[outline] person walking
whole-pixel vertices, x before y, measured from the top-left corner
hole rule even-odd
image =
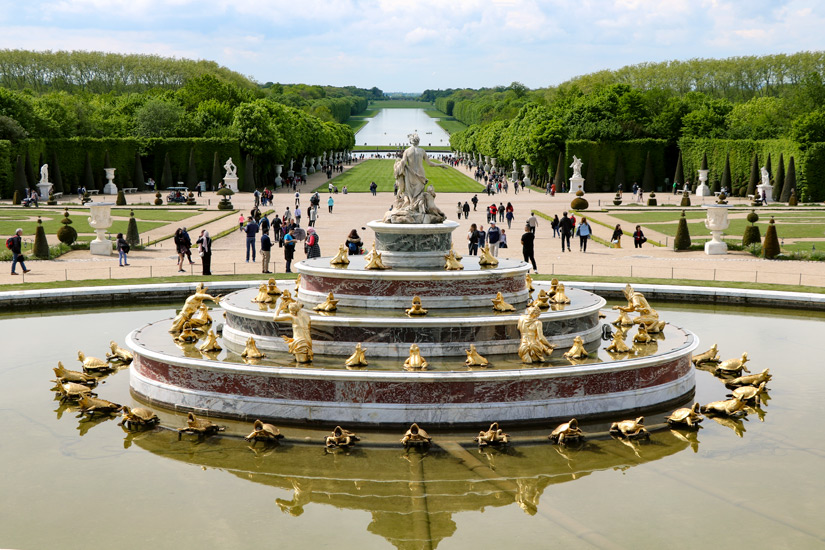
[[[614,231],[611,238],[611,242],[614,248],[621,248],[621,238],[623,234],[620,224],[616,224]]]
[[[521,238],[522,249],[524,261],[531,263],[534,273],[538,274],[536,262],[534,254],[534,247],[535,235],[529,225],[525,225],[525,231]]]
[[[306,244],[307,248],[307,259],[313,258],[321,256],[321,253],[319,243],[319,238],[314,228],[311,227],[307,229],[307,240]]]
[[[482,225],[478,225],[478,244],[479,248],[483,248],[485,246],[486,238],[486,233]]]
[[[248,263],[250,259],[250,253],[251,251],[252,262],[256,262],[256,236],[260,228],[253,218],[249,219],[245,228],[246,238],[246,262]]]
[[[559,229],[561,238],[562,252],[564,252],[566,243],[567,251],[570,251],[570,241],[574,228],[574,224],[568,216],[568,212],[564,211],[559,223]]]
[[[308,224],[310,227],[314,227],[315,224],[317,219],[317,207],[311,207],[309,208],[308,219],[309,219]]]
[[[182,268],[185,255],[185,247],[182,235],[182,229],[178,228],[175,233],[173,237],[173,242],[176,248],[176,251],[178,255],[178,272],[184,272],[186,271]]]
[[[119,266],[129,266],[128,261],[128,254],[130,250],[130,245],[126,241],[122,233],[118,233],[116,239],[116,245],[118,256]]]
[[[260,246],[262,262],[262,273],[267,274],[272,273],[269,269],[270,255],[272,244],[271,240],[268,233],[262,233],[260,240]]]
[[[22,228],[17,228],[15,233],[7,242],[12,253],[12,258],[11,275],[17,275],[16,268],[17,264],[19,263],[24,274],[29,272],[32,270],[27,269],[24,262],[24,257],[22,253],[22,236],[23,232]]]
[[[291,231],[284,234],[284,245],[285,273],[291,273],[291,264],[294,257],[295,246],[296,242]]]
[[[292,216],[289,206],[288,205],[285,209],[283,216],[282,221],[284,225],[288,224],[288,223]]]
[[[188,233],[185,227],[183,226],[181,236],[183,240],[185,254],[188,260],[190,265],[192,265],[195,263],[191,257],[191,247],[192,243],[191,238]]]
[[[527,225],[529,226],[532,233],[535,234],[538,223],[537,218],[534,211],[531,211],[531,215],[528,219],[527,221]]]
[[[478,230],[476,224],[471,224],[470,229],[468,233],[468,255],[477,255],[478,251]]]
[[[477,194],[476,194],[472,197],[471,201],[473,204],[473,211],[476,211],[477,209],[477,205],[479,201]]]
[[[239,231],[243,231],[245,220],[243,213],[240,213],[239,218]]]
[[[207,230],[202,230],[199,237],[196,242],[198,246],[198,251],[201,258],[202,266],[202,275],[211,275],[212,240]]]
[[[642,248],[642,246],[647,240],[640,226],[641,225],[637,225],[633,234],[634,244],[634,248]]]
[[[494,257],[498,257],[498,252],[501,236],[501,232],[497,226],[495,221],[491,221],[489,227],[487,231],[487,236],[486,240],[488,244],[490,252]]]
[[[466,200],[463,206],[464,218],[468,220],[470,209],[469,203]]]
[[[553,238],[555,238],[560,235],[559,234],[559,227],[560,221],[558,215],[556,214],[553,219],[551,223],[551,227],[553,231]]]
[[[592,233],[592,229],[587,221],[586,217],[582,217],[579,225],[577,230],[577,234],[580,239],[580,252],[586,252],[587,247],[587,243]]]
[[[500,249],[507,248],[508,248],[507,237],[507,236],[504,229],[503,228],[499,231],[501,231],[499,247]]]
[[[332,196],[331,195],[328,199],[328,210],[330,214],[333,213],[334,200]]]
[[[376,196],[377,194],[377,185],[373,180],[370,185],[370,190],[373,196]]]
[[[302,214],[300,207],[296,206],[294,213],[296,224],[300,225]]]
[[[499,222],[503,222],[505,219],[505,213],[506,215],[505,208],[503,202],[501,202],[498,207]]]
[[[261,232],[265,234],[268,234],[270,229],[271,224],[268,218],[268,214],[264,214],[259,224]]]
[[[458,201],[457,208],[457,219],[460,220],[463,212],[462,204],[461,201]]]

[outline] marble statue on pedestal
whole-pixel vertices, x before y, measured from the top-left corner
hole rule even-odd
[[[392,207],[383,218],[384,223],[407,223],[411,224],[434,223],[442,223],[446,218],[443,212],[434,205],[435,192],[432,185],[427,186],[427,180],[424,170],[424,163],[441,168],[447,168],[446,164],[432,162],[425,151],[419,147],[419,136],[411,133],[410,138],[411,146],[406,149],[399,160],[394,164],[394,174],[398,188],[397,197]]]
[[[582,178],[581,172],[582,162],[578,157],[574,155],[573,158],[573,162],[570,166],[573,170],[573,174],[572,178]]]
[[[230,156],[224,166],[226,172],[226,176],[233,177],[237,177],[237,167],[233,162]]]

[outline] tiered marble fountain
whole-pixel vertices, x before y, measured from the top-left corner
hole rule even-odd
[[[152,404],[217,416],[292,422],[455,425],[500,421],[517,422],[608,416],[683,402],[694,392],[694,373],[689,359],[698,342],[691,332],[667,324],[649,343],[633,345],[629,352],[611,353],[601,348],[603,327],[598,315],[607,303],[601,297],[582,290],[566,289],[569,304],[553,303],[538,315],[545,340],[557,349],[539,361],[525,363],[519,352],[525,338],[526,307],[543,290],[551,292],[551,282],[534,282],[531,293],[526,262],[501,259],[495,267],[480,265],[478,256],[464,257],[461,271],[444,268],[457,223],[446,220],[429,199],[430,208],[411,214],[402,197],[384,219],[367,224],[375,233],[375,248],[388,270],[368,269],[365,256],[351,257],[348,265],[332,265],[328,257],[301,261],[294,267],[301,275],[296,291],[305,330],[308,321],[313,359],[291,354],[285,338],[296,337],[292,319],[280,312],[283,297],[270,304],[254,303],[259,288],[237,291],[219,300],[225,314],[221,353],[201,353],[195,344],[175,343],[170,335],[168,319],[131,332],[127,340],[135,355],[131,376],[132,391]],[[428,364],[426,369],[404,370],[414,344]],[[349,368],[344,364],[359,344],[366,354],[367,366]],[[574,360],[562,356],[579,337],[590,356]],[[241,354],[251,337],[266,357],[254,360],[242,359]],[[465,365],[470,345],[489,362],[485,368]],[[335,312],[315,312],[312,308],[326,301],[330,292],[338,302]],[[418,296],[427,315],[411,316],[404,312]],[[491,301],[498,295],[515,309],[511,312],[495,312]],[[400,170],[410,184],[415,172],[404,173],[403,157]],[[633,327],[626,337],[631,341],[637,329]]]

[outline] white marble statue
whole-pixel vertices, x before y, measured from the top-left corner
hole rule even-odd
[[[40,173],[40,182],[38,183],[49,183],[49,175],[48,164],[45,164],[41,166]]]
[[[290,159],[289,170],[292,171],[293,171],[294,161],[294,159],[292,158]]]
[[[764,186],[770,186],[770,177],[766,167],[764,165],[761,169],[761,184]]]
[[[237,167],[233,162],[231,156],[225,164],[224,167],[226,171],[226,177],[237,177]]]
[[[578,157],[574,155],[573,158],[573,162],[570,166],[573,170],[572,178],[582,178],[581,172],[582,162]]]
[[[434,206],[434,198],[435,194],[431,185],[428,193],[427,188],[427,180],[424,168],[424,163],[445,169],[448,165],[431,162],[425,150],[419,147],[419,136],[411,133],[410,138],[411,146],[406,149],[399,160],[394,164],[394,173],[398,190],[397,196],[391,210],[387,212],[383,219],[384,223],[442,223],[445,218],[443,212]]]

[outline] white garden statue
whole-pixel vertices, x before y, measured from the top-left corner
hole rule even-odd
[[[224,166],[226,172],[226,176],[233,177],[237,177],[237,167],[233,162],[231,157],[229,157]]]
[[[411,146],[406,149],[399,160],[394,164],[394,175],[398,190],[396,199],[392,207],[384,216],[383,223],[407,223],[411,224],[430,223],[442,223],[446,218],[443,212],[436,207],[433,200],[435,195],[431,185],[427,191],[427,180],[424,168],[424,163],[437,167],[447,168],[446,164],[435,163],[430,160],[425,150],[419,147],[419,136],[411,133],[410,138]]]
[[[573,158],[573,162],[570,166],[573,170],[572,178],[582,178],[581,172],[582,162],[578,157],[574,155]]]

